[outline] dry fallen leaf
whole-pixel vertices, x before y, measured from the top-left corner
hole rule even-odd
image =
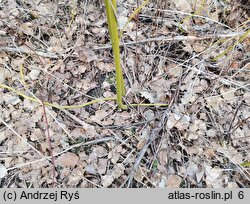
[[[94,166],[91,164],[89,165],[87,165],[84,170],[88,173],[91,174],[95,175],[96,174],[96,170]]]
[[[204,165],[205,169],[206,180],[206,184],[208,188],[221,188],[223,187],[222,178],[222,174],[223,170],[217,167],[214,167],[214,168],[210,166],[211,165],[205,163]]]
[[[106,173],[107,166],[108,164],[108,160],[106,159],[99,159],[98,164],[97,172],[102,175]]]
[[[115,68],[114,64],[110,63],[105,63],[101,61],[97,63],[98,70],[99,68],[102,72],[103,71],[111,72],[115,70]]]
[[[167,178],[166,187],[169,188],[179,188],[180,184],[181,184],[182,178],[180,176],[176,175],[169,175]]]
[[[8,137],[5,135],[5,131],[1,131],[0,134],[0,144]]]
[[[111,162],[114,164],[116,164],[120,157],[120,153],[116,151],[116,149],[115,149],[111,151],[110,151],[108,155],[108,159],[111,159]]]
[[[146,110],[143,114],[143,115],[146,119],[147,120],[149,121],[154,119],[155,116],[153,111],[149,109],[150,110]]]
[[[180,77],[181,76],[183,72],[183,68],[179,66],[173,66],[175,67],[170,67],[168,73],[170,76],[175,77]]]
[[[177,9],[183,12],[188,12],[189,14],[192,10],[189,0],[175,0],[174,3]]]
[[[109,186],[113,183],[114,179],[112,175],[105,175],[101,177],[101,182],[104,188],[108,187]]]
[[[99,124],[102,124],[102,122],[101,122],[108,114],[105,110],[101,109],[102,110],[97,110],[95,113],[95,115],[93,115],[89,118],[94,122],[95,122]]]
[[[124,172],[125,168],[123,164],[121,163],[117,164],[116,164],[112,173],[112,174],[114,178],[115,179],[119,178]]]
[[[141,96],[142,97],[146,99],[151,103],[155,103],[155,99],[152,93],[150,93],[147,91],[142,91],[140,92]]]
[[[4,165],[0,163],[0,178],[4,178],[7,174],[7,170],[5,166]]]
[[[73,167],[77,165],[79,161],[79,157],[75,154],[70,152],[68,152],[63,154],[58,158],[56,160],[56,164],[61,166],[68,167]]]
[[[39,77],[41,71],[39,70],[33,69],[29,74],[30,79],[33,80],[37,80]]]
[[[81,180],[83,176],[83,175],[82,171],[78,169],[74,169],[69,175],[68,178],[69,182],[68,180],[68,185],[75,187],[76,187],[76,186]]]

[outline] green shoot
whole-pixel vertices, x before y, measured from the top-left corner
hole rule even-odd
[[[118,32],[118,24],[116,16],[116,12],[117,8],[116,4],[116,0],[109,0],[105,0],[105,4],[107,16],[108,25],[110,34],[113,52],[114,59],[116,70],[116,81],[117,97],[117,101],[119,108],[123,109],[123,110],[127,109],[127,106],[123,104],[122,97],[124,96],[125,92],[124,80],[121,66],[120,61],[120,46],[119,48],[120,42]]]

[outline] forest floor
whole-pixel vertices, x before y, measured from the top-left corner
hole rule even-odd
[[[0,180],[0,187],[79,187],[83,188],[108,187],[114,188],[127,187],[153,187],[170,188],[177,187],[188,188],[192,187],[217,188],[250,187],[250,95],[250,35],[249,1],[231,0],[168,0],[155,0],[146,5],[127,25],[121,40],[121,60],[125,81],[126,95],[123,100],[130,108],[126,111],[118,109],[116,101],[105,101],[79,108],[73,107],[96,99],[116,96],[115,71],[103,0],[87,1],[66,0],[58,1],[28,0],[1,0],[0,5]],[[144,2],[141,0],[117,0],[117,19],[121,28],[125,25],[133,11]],[[155,103],[168,104],[167,107],[142,106],[130,107],[131,103]],[[72,106],[60,109],[56,106]]]

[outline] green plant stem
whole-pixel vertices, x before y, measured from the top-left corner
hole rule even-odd
[[[117,97],[117,101],[119,108],[123,109],[123,110],[127,109],[127,106],[123,104],[122,98],[125,94],[124,80],[122,72],[122,70],[120,62],[120,50],[119,45],[120,43],[118,31],[118,25],[115,13],[117,8],[116,5],[116,0],[105,0],[105,5],[106,9],[107,17],[109,32],[110,33],[112,46],[114,59],[116,70],[116,81]],[[111,4],[112,1],[112,6]]]

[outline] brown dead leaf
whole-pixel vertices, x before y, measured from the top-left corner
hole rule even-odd
[[[183,72],[183,68],[179,66],[175,65],[174,67],[170,67],[168,72],[169,76],[176,77],[180,77],[181,76]]]
[[[239,188],[239,185],[235,182],[228,182],[227,187],[230,188],[235,188],[233,189],[238,188]]]
[[[159,160],[160,164],[164,166],[165,165],[168,163],[168,153],[166,149],[164,149],[160,151],[158,155],[159,156]]]
[[[115,179],[119,178],[124,172],[125,168],[123,164],[121,163],[117,163],[119,164],[116,164],[112,173],[112,175],[114,178]]]
[[[98,59],[94,51],[90,49],[89,49],[86,47],[82,48],[84,47],[78,47],[75,49],[78,55],[79,59],[83,62],[89,63],[93,61],[97,61]]]
[[[143,167],[139,167],[135,173],[134,175],[134,179],[138,182],[142,182],[143,178],[145,177],[145,173],[143,172],[148,172],[148,170],[147,169]]]
[[[22,31],[23,32],[27,35],[33,35],[33,30],[32,26],[33,26],[31,22],[25,22],[27,23],[22,23],[20,26],[20,28]]]
[[[220,96],[211,96],[213,97],[206,98],[206,101],[209,106],[213,109],[218,112],[220,108],[220,105],[223,100],[224,99]]]
[[[147,141],[147,140],[143,138],[143,139],[140,140],[137,145],[137,149],[140,150],[143,148]]]
[[[108,161],[107,159],[99,159],[98,163],[97,172],[101,175],[105,174],[106,172]]]
[[[101,182],[104,188],[108,187],[109,186],[113,183],[114,179],[112,175],[105,175],[101,177]]]
[[[5,135],[5,131],[1,131],[0,134],[0,144],[8,137]]]
[[[111,162],[114,164],[116,164],[120,157],[120,153],[115,150],[111,150],[113,151],[110,151],[108,155],[108,159],[111,159]]]
[[[81,180],[83,176],[82,170],[81,172],[79,169],[75,169],[69,174],[68,179],[68,185],[75,187],[76,187],[76,186]]]
[[[216,154],[214,149],[207,149],[204,153],[204,155],[208,158],[215,158],[216,156]]]
[[[111,72],[115,70],[115,68],[114,64],[110,63],[105,63],[101,61],[97,63],[98,70],[99,69],[102,71]]]
[[[208,46],[199,43],[195,43],[194,45],[193,43],[193,49],[196,53],[200,53],[206,49],[207,47]]]
[[[77,165],[79,161],[79,157],[75,154],[70,152],[68,152],[61,155],[61,156],[56,159],[57,166],[58,165],[66,167],[73,167]]]
[[[108,114],[109,113],[102,109],[99,110],[98,109],[95,113],[95,115],[93,115],[90,117],[90,121],[91,119],[94,123],[95,122],[99,124],[102,124],[102,122],[101,122]]]
[[[87,137],[88,138],[92,138],[96,136],[96,133],[95,126],[90,125],[84,122],[83,124],[82,122],[83,127],[82,125],[84,132],[83,136]]]
[[[120,113],[118,112],[113,115],[114,117],[114,125],[121,125],[121,121],[122,121],[122,125],[126,125],[131,123],[130,122],[131,116],[129,112],[122,112]]]
[[[169,188],[179,188],[180,184],[182,180],[182,178],[180,176],[176,175],[169,175],[167,178],[166,187]]]

